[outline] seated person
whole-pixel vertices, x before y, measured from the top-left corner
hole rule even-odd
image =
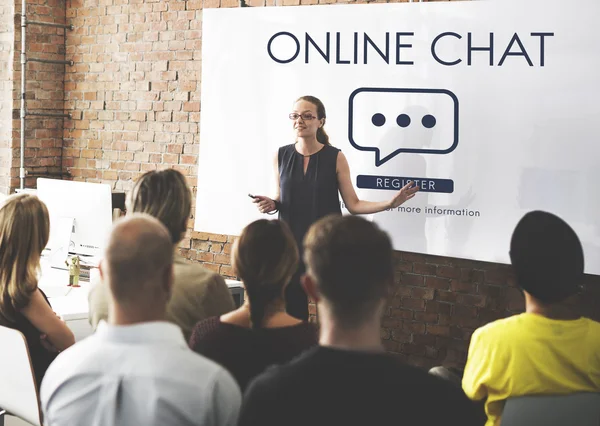
[[[173,288],[173,250],[171,237],[168,231],[157,219],[145,214],[133,214],[117,223],[112,231],[100,272],[109,290],[110,303],[108,323],[102,321],[94,334],[60,354],[50,367],[42,383],[40,398],[46,426],[77,425],[140,425],[235,426],[241,399],[239,388],[229,373],[215,363],[192,352],[188,347],[180,328],[166,319],[167,305]]]
[[[28,194],[18,194],[7,197],[0,209],[0,325],[20,331],[26,339],[35,377],[38,387],[48,367],[59,352],[74,344],[74,335],[66,325],[53,311],[43,291],[37,287],[41,255],[48,242],[50,229],[49,216],[45,204],[36,197]]]
[[[510,246],[510,256],[518,285],[525,293],[526,313],[495,321],[476,330],[472,337],[469,349],[468,359],[462,381],[463,388],[468,397],[474,400],[484,400],[488,420],[486,426],[498,426],[501,422],[501,413],[506,399],[531,394],[565,394],[577,392],[600,392],[600,323],[575,315],[564,302],[578,292],[584,276],[584,255],[580,241],[571,227],[557,216],[536,210],[525,215],[514,229]]]
[[[182,256],[177,253],[177,245],[185,234],[191,210],[192,197],[183,175],[174,169],[168,169],[161,171],[150,171],[141,176],[135,185],[128,199],[127,214],[139,212],[154,216],[164,224],[170,232],[175,253],[173,294],[167,308],[167,319],[180,326],[187,341],[194,325],[202,319],[232,311],[235,307],[234,301],[224,280],[220,275],[205,268],[200,265],[186,262]],[[108,288],[104,282],[95,283],[89,295],[90,317],[91,325],[96,328],[100,320],[108,318]]]
[[[309,295],[317,304],[321,324],[319,346],[309,350],[286,365],[271,368],[251,382],[245,394],[240,417],[239,426],[296,426],[367,425],[388,426],[409,425],[430,426],[451,425],[470,426],[476,424],[474,406],[459,388],[416,367],[405,365],[391,354],[386,354],[380,338],[381,318],[394,283],[392,248],[389,237],[373,223],[357,216],[341,216],[333,215],[319,220],[309,230],[304,241],[304,251],[307,270],[303,278],[303,285]]]
[[[234,244],[232,258],[233,267],[245,286],[246,298],[245,303],[238,309],[230,313],[205,320],[197,324],[190,340],[190,347],[195,351],[217,362],[227,368],[234,376],[243,390],[251,379],[271,365],[285,363],[317,343],[317,329],[311,324],[297,319],[287,314],[284,296],[284,292],[297,266],[298,254],[294,238],[286,224],[280,221],[259,220],[247,226]]]

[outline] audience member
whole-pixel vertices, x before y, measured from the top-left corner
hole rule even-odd
[[[177,253],[177,245],[185,234],[191,210],[192,197],[183,175],[174,169],[168,169],[161,171],[151,171],[141,176],[135,185],[128,199],[127,213],[146,213],[160,220],[169,230],[175,252],[173,293],[167,308],[167,320],[180,326],[187,341],[194,325],[199,321],[209,317],[229,312],[235,309],[234,301],[224,280],[220,275],[205,268],[198,264],[187,263],[182,256]],[[100,282],[93,286],[89,296],[90,314],[90,322],[95,329],[99,321],[108,317],[108,289],[106,283]]]
[[[525,293],[526,313],[495,321],[476,330],[472,337],[462,384],[467,396],[474,400],[486,400],[485,407],[488,418],[486,426],[499,426],[505,399],[531,394],[565,394],[577,392],[600,392],[600,323],[575,315],[564,302],[578,292],[584,276],[584,257],[581,244],[574,230],[561,219],[550,213],[535,211],[525,215],[514,229],[510,246],[510,256],[518,285]]]
[[[303,287],[317,303],[321,325],[319,346],[308,351],[285,366],[274,367],[256,378],[248,387],[240,416],[240,426],[271,425],[301,426],[358,425],[404,425],[437,426],[447,424],[466,426],[475,424],[474,407],[459,388],[418,368],[402,364],[397,358],[385,353],[380,338],[381,317],[386,304],[386,298],[393,285],[392,249],[389,237],[374,224],[356,216],[330,216],[320,220],[311,227],[304,241],[307,271],[303,278]]]
[[[233,268],[244,284],[246,295],[245,303],[235,311],[221,316],[208,319],[197,324],[191,337],[190,344],[193,350],[212,359],[227,368],[237,380],[243,391],[251,379],[273,364],[283,364],[317,343],[317,330],[312,324],[297,319],[287,314],[284,296],[285,289],[296,269],[298,260],[298,253],[294,238],[286,223],[279,221],[258,220],[247,226],[234,244],[232,259]]]
[[[49,369],[42,383],[41,400],[46,425],[91,425],[102,426],[125,425],[201,425],[206,426],[235,425],[241,401],[240,389],[228,372],[213,362],[192,352],[188,347],[180,328],[165,320],[168,302],[173,288],[173,243],[168,231],[159,221],[149,215],[135,214],[118,222],[113,229],[100,270],[103,281],[108,286],[110,298],[108,324],[102,320],[94,334],[59,355]]]
[[[39,386],[46,370],[59,351],[63,350],[74,344],[74,335],[65,324],[53,311],[43,291],[38,288],[38,274],[40,267],[40,260],[42,252],[48,242],[50,228],[48,212],[45,204],[36,197],[28,194],[18,194],[8,197],[0,208],[0,325],[15,329],[21,332],[26,339],[36,381]]]

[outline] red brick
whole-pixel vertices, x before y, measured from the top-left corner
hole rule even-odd
[[[402,328],[405,332],[423,334],[425,333],[425,323],[415,322],[404,321]]]
[[[513,287],[509,287],[506,292],[507,308],[512,311],[520,311],[524,310],[524,297],[521,291],[517,288]]]
[[[485,271],[485,282],[492,284],[506,284],[507,279],[508,275],[508,270],[505,266],[505,268],[501,268],[489,270]]]
[[[397,329],[392,331],[392,335],[391,339],[396,342],[405,343],[410,342],[411,338],[411,334],[404,331],[398,330]]]
[[[414,267],[414,272],[415,274],[426,275],[436,275],[436,267],[435,265],[420,263],[415,263],[413,269]]]
[[[458,279],[461,277],[461,270],[458,268],[453,267],[449,266],[438,266],[437,269],[436,275],[439,277],[447,278]]]
[[[457,303],[460,304],[470,306],[485,307],[486,297],[487,296],[475,295],[459,294],[457,297]]]
[[[213,234],[209,234],[209,237],[210,241],[221,242],[227,242],[227,236],[225,235]]]
[[[426,262],[428,258],[427,256],[422,254],[412,253],[402,252],[402,259],[408,262],[417,262],[424,263]]]
[[[478,317],[480,325],[481,326],[486,324],[506,317],[505,313],[501,311],[496,311],[488,309],[481,309]]]
[[[459,294],[452,291],[447,291],[437,290],[435,299],[440,301],[454,303],[456,300],[458,295]]]
[[[412,288],[411,294],[413,298],[418,299],[432,300],[434,297],[435,290],[431,288],[423,288],[415,287],[417,288]]]
[[[395,260],[394,265],[394,269],[395,271],[406,272],[413,272],[413,265],[412,263],[398,260]]]
[[[424,278],[421,276],[407,273],[402,275],[401,279],[401,283],[406,286],[421,286],[421,288],[424,284]]]
[[[429,276],[425,278],[425,286],[429,288],[439,289],[441,290],[445,290],[449,289],[450,285],[450,280],[442,278],[434,277],[429,277]]]
[[[405,298],[401,300],[401,304],[403,308],[417,311],[421,311],[425,310],[425,302],[424,300],[408,298]]]
[[[493,299],[500,299],[503,294],[503,290],[507,287],[494,286],[479,284],[478,287],[478,293]]]
[[[478,314],[478,311],[476,307],[472,307],[461,305],[453,305],[452,314],[452,315],[456,317],[467,318],[476,318]]]
[[[205,268],[218,273],[221,265],[209,263],[203,263],[203,265]]]
[[[403,321],[398,319],[389,317],[386,317],[382,319],[382,327],[384,328],[397,329],[402,328]]]
[[[456,280],[452,280],[450,284],[450,287],[451,291],[456,292],[472,293],[476,293],[477,289],[477,286],[468,282],[463,282]]]
[[[214,259],[215,263],[221,264],[225,264],[229,265],[230,263],[230,256],[228,255],[220,254],[216,254]]]
[[[204,262],[213,262],[214,258],[214,254],[210,253],[202,252],[198,252],[196,258],[198,260]]]
[[[206,251],[206,252],[210,251],[210,243],[207,241],[192,239],[192,248],[196,250],[202,251]]]
[[[431,325],[427,325],[426,328],[427,334],[438,336],[450,336],[450,327],[446,326]]]
[[[451,311],[451,304],[439,302],[437,301],[427,301],[426,303],[426,307],[425,311],[428,313],[434,313],[439,314],[450,315]]]
[[[414,314],[414,318],[416,321],[430,323],[437,323],[438,319],[438,314],[436,313],[431,313],[415,312]]]
[[[384,347],[387,352],[397,352],[399,347],[400,347],[400,343],[397,342],[392,340],[383,340],[382,343]],[[206,3],[207,0],[205,0]]]
[[[223,244],[213,242],[211,245],[210,251],[214,253],[222,253],[223,249]]]
[[[413,311],[404,309],[392,309],[391,312],[391,316],[392,318],[403,319],[412,319],[413,315]]]
[[[413,334],[412,339],[413,343],[423,345],[431,346],[435,346],[436,344],[436,337],[435,335],[427,334]]]

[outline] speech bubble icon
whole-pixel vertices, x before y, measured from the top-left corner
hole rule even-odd
[[[440,154],[448,154],[457,147],[459,139],[459,100],[451,90],[441,89],[393,88],[358,88],[349,96],[349,140],[353,147],[359,150],[375,152],[375,165],[379,167],[401,153]]]

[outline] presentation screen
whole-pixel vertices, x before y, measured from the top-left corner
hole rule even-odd
[[[600,2],[593,0],[566,2],[557,0],[481,1],[222,9],[208,9],[203,11],[201,126],[195,230],[237,236],[245,225],[262,217],[247,194],[272,196],[275,192],[274,159],[279,147],[294,143],[293,123],[288,117],[297,98],[309,94],[323,100],[327,114],[325,128],[334,147],[341,149],[349,162],[352,182],[361,200],[387,201],[409,180],[417,181],[422,191],[398,208],[367,216],[390,234],[396,250],[503,263],[508,263],[510,236],[518,220],[529,210],[545,210],[561,216],[578,232],[584,246],[587,273],[600,274],[600,51],[600,32],[596,31]]]

